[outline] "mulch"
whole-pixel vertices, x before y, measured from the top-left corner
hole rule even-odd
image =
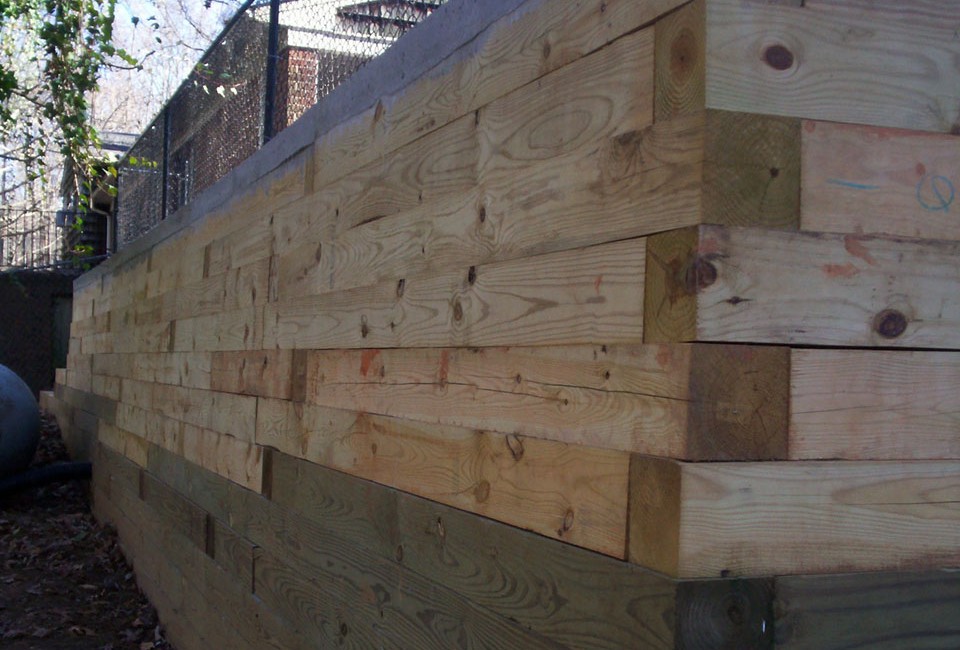
[[[44,649],[115,650],[131,648],[140,650],[173,648],[165,639],[155,611],[137,587],[134,574],[122,555],[115,530],[96,521],[91,514],[88,482],[74,480],[27,490],[0,500],[0,647],[13,650]],[[42,439],[32,466],[38,466],[69,460],[54,418],[43,414]]]

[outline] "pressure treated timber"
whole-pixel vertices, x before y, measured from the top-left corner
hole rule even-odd
[[[362,481],[350,486],[334,472],[278,454],[275,459],[274,502],[297,513],[297,522],[326,524],[331,517],[343,518],[351,501],[339,502],[360,489],[376,502],[388,499],[382,508],[394,508],[399,540],[389,527],[382,531],[388,535],[385,551],[418,574],[465,591],[473,598],[483,598],[475,606],[489,609],[524,625],[567,648],[660,647],[687,647],[675,637],[696,638],[696,631],[708,630],[723,639],[744,632],[731,622],[711,629],[713,622],[694,618],[691,629],[674,629],[675,586],[668,579],[571,547],[566,551],[560,544],[399,493],[383,492],[383,488],[363,489]],[[761,611],[749,611],[750,621],[743,628],[757,633]],[[597,591],[588,586],[603,584],[611,600],[598,599]]]
[[[960,136],[896,129],[805,121],[802,130],[803,166],[802,226],[804,230],[893,235],[939,239],[960,239],[960,202],[956,193],[960,185]]]
[[[700,114],[606,139],[598,146],[539,163],[456,196],[352,228],[336,236],[322,238],[300,237],[298,245],[279,258],[278,298],[312,295],[476,265],[480,265],[624,239],[698,223],[705,117]],[[671,201],[662,201],[663,193],[671,194]]]
[[[810,0],[797,7],[794,3],[744,2],[740,0],[706,0],[705,97],[707,107],[851,123],[949,133],[960,129],[960,72],[956,65],[956,27],[960,18],[960,8],[955,3],[927,0],[911,3],[847,3],[842,0]]]
[[[320,188],[422,136],[486,105],[513,90],[567,65],[617,39],[646,25],[681,4],[684,0],[654,0],[647,2],[628,0],[591,0],[583,3],[563,3],[543,12],[543,2],[496,22],[482,33],[470,47],[470,57],[442,63],[395,95],[384,98],[373,107],[320,137],[315,146],[317,157],[315,187]]]
[[[435,203],[426,202],[398,213],[333,234],[323,235],[330,227],[315,227],[309,234],[297,227],[296,246],[285,250],[279,258],[278,298],[314,295],[470,265],[484,264],[628,238],[702,222],[735,225],[759,224],[777,227],[796,227],[799,219],[800,168],[799,120],[702,110],[636,130],[628,123],[597,145],[517,168],[522,152],[508,157],[501,149],[511,142],[485,144],[497,153],[481,173],[481,186]],[[503,99],[530,102],[526,87]],[[501,109],[495,104],[480,112],[481,127],[487,110]]]
[[[811,574],[856,571],[906,570],[956,566],[960,561],[960,464],[949,461],[877,462],[687,463],[634,455],[631,471],[630,561],[682,578],[721,576]]]
[[[220,647],[221,641],[210,641],[207,635],[214,635],[214,639],[229,638],[235,644],[242,640],[250,646],[228,645],[234,647],[307,648],[308,642],[295,636],[289,623],[278,620],[274,613],[262,610],[252,594],[252,564],[246,568],[247,574],[230,572],[234,565],[216,550],[225,548],[216,541],[225,535],[237,540],[236,534],[220,522],[207,517],[207,540],[213,530],[214,548],[207,551],[193,539],[170,525],[163,509],[158,510],[129,490],[138,491],[137,483],[124,485],[128,493],[122,504],[129,514],[123,514],[112,504],[107,505],[114,519],[118,514],[145,531],[143,536],[135,536],[136,549],[131,549],[131,523],[121,528],[121,540],[126,550],[135,550],[134,559],[139,572],[138,582],[160,578],[166,590],[174,594],[175,603],[167,603],[172,609],[159,611],[164,626],[184,625],[193,635],[179,639],[185,643],[202,643],[198,646],[186,645],[179,647]],[[168,499],[178,502],[173,511],[196,508],[188,501],[168,491]],[[173,572],[153,560],[164,557],[173,558],[179,571]],[[170,491],[155,479],[147,477],[148,483],[156,489]],[[152,571],[140,566],[149,559]],[[168,576],[174,576],[178,583],[170,582]]]
[[[589,446],[696,460],[745,460],[786,458],[788,350],[770,347],[666,344],[662,345],[457,349],[307,351],[306,401],[311,404],[494,432],[523,438],[536,437]]]
[[[956,572],[944,571],[911,573],[792,576],[754,580],[737,579],[675,582],[637,567],[443,506],[276,453],[277,501],[270,502],[157,447],[151,447],[149,469],[218,518],[233,518],[232,530],[249,540],[252,534],[264,544],[297,555],[305,550],[291,541],[310,538],[314,548],[344,543],[336,540],[362,540],[365,548],[435,582],[442,583],[481,607],[488,608],[571,648],[675,647],[680,648],[752,647],[783,647],[790,648],[883,647],[952,648],[959,633],[954,623],[960,610]],[[831,634],[844,643],[831,644]]]
[[[644,239],[635,239],[610,244],[473,267],[424,278],[401,279],[371,287],[269,304],[265,307],[263,347],[269,349],[451,346],[518,344],[558,344],[603,341],[614,343],[637,341],[642,338],[642,298],[644,278]]]
[[[960,354],[952,352],[918,351],[811,350],[791,351],[791,381],[789,455],[790,459],[960,459],[960,410],[956,404],[960,391]]]
[[[256,411],[256,397],[232,393],[197,389],[170,385],[122,380],[124,403],[159,413],[168,418],[251,442],[254,438]]]
[[[96,441],[108,448],[128,458],[133,462],[142,467],[147,464],[147,452],[149,444],[146,439],[113,425],[101,424],[96,433]]]
[[[213,390],[289,400],[291,392],[292,364],[292,352],[288,350],[264,350],[245,352],[217,352],[212,355],[210,375],[210,386]]]
[[[622,559],[626,545],[629,454],[447,425],[429,424],[276,400],[260,399],[258,412],[257,443],[363,478]]]
[[[316,191],[275,214],[272,219],[274,253],[282,256],[290,247],[319,236],[329,236],[363,223],[370,222],[413,208],[423,203],[429,204],[467,191],[476,184],[479,155],[476,116],[467,115],[408,144],[393,155],[380,158],[352,174],[326,186],[318,187]]]
[[[260,307],[248,307],[229,311],[221,311],[204,316],[192,317],[170,322],[171,335],[166,346],[160,345],[158,350],[140,350],[144,351],[163,351],[192,352],[257,350],[262,348],[264,308]]]
[[[784,609],[776,622],[776,647],[788,650],[820,648],[867,648],[879,650],[894,650],[905,647],[927,650],[952,650],[960,641],[960,573],[954,570],[916,573],[907,572],[826,576],[792,576],[778,578],[776,582],[777,599]]]
[[[956,349],[960,344],[960,247],[957,242],[820,233],[796,233],[761,229],[702,226],[649,237],[645,310],[645,340],[649,342],[674,341],[702,341],[881,347]]]

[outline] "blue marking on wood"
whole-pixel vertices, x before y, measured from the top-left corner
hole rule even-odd
[[[918,203],[925,209],[929,211],[939,211],[948,212],[956,197],[956,191],[953,183],[949,178],[938,175],[927,174],[923,176],[917,185],[916,196]]]
[[[832,179],[825,181],[829,184],[831,184],[858,190],[876,190],[881,188],[881,186],[877,185],[864,184],[840,179]]]

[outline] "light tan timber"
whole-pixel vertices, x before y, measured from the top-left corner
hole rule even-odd
[[[291,350],[264,350],[245,352],[218,352],[213,354],[211,366],[211,389],[219,391],[285,399],[291,399],[292,354]]]
[[[184,424],[184,457],[193,462],[231,481],[251,490],[259,492],[262,485],[263,464],[261,447],[249,441],[225,434]]]
[[[472,56],[452,63],[443,63],[396,95],[384,98],[373,107],[348,122],[333,129],[318,139],[315,148],[317,155],[315,187],[319,189],[414,140],[484,106],[514,90],[572,62],[649,23],[681,4],[685,0],[588,0],[587,2],[551,4],[550,11],[539,10],[546,2],[499,21],[479,35]]]
[[[263,342],[264,348],[344,348],[522,344],[556,344],[594,342],[617,343],[639,341],[642,336],[642,311],[644,239],[636,239],[588,248],[561,252],[508,262],[472,267],[431,277],[406,279],[337,293],[267,304]]]
[[[320,236],[328,237],[363,223],[370,222],[407,210],[467,191],[476,184],[479,153],[476,116],[470,114],[414,141],[388,156],[377,159],[354,173],[327,186],[320,187],[313,193],[277,212],[273,218],[274,252],[280,256],[292,247]]]
[[[147,466],[147,441],[143,438],[113,425],[106,423],[101,423],[97,438],[100,443],[124,456],[141,467]]]
[[[277,293],[280,298],[320,294],[417,275],[519,258],[638,236],[697,223],[700,210],[700,187],[704,131],[703,114],[664,123],[603,141],[601,146],[538,163],[495,181],[451,198],[353,228],[331,239],[303,242],[280,257]],[[665,192],[671,194],[671,201],[662,201]]]
[[[956,566],[960,558],[960,465],[946,461],[882,462],[688,463],[636,456],[632,463],[630,560],[680,578],[753,575],[778,575],[921,569],[940,566]]]
[[[616,557],[623,557],[626,540],[628,454],[455,426],[429,424],[271,399],[260,399],[257,423],[257,443],[360,477]]]
[[[649,239],[646,296],[646,340],[653,343],[666,340],[860,346],[939,348],[960,348],[960,246],[957,242],[817,233],[795,233],[758,229],[705,226],[653,236]]]
[[[306,399],[308,403],[405,418],[423,422],[466,427],[603,448],[698,460],[786,458],[788,350],[762,347],[666,344],[641,346],[592,346],[519,348],[316,351],[308,354]]]
[[[173,321],[173,335],[169,350],[180,352],[192,352],[259,350],[262,346],[264,308],[256,306]]]
[[[937,239],[960,239],[960,137],[895,129],[806,121],[803,126],[803,174],[802,227],[807,230],[841,232],[874,233]]]
[[[833,350],[792,350],[790,459],[955,459],[960,458],[960,409],[957,404],[960,393],[960,354],[951,352]]]
[[[956,132],[960,126],[960,71],[956,64],[957,41],[955,32],[960,21],[960,5],[924,0],[905,9],[903,3],[847,3],[842,0],[809,1],[801,7],[739,0],[706,0],[706,107],[711,108],[940,132]]]

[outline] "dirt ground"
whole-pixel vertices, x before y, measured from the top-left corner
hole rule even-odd
[[[137,587],[134,577],[120,550],[114,530],[97,523],[91,515],[87,482],[71,481],[27,490],[6,498],[0,497],[0,647],[15,650],[40,649],[173,649],[165,640],[154,610]],[[68,460],[55,420],[44,414],[42,438],[33,466]]]

